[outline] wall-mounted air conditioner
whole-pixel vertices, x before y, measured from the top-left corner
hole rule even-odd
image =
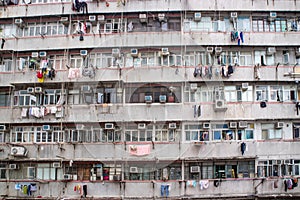
[[[80,50],[80,55],[83,56],[87,56],[88,52],[87,50]]]
[[[200,171],[200,166],[191,166],[190,169],[190,173],[199,173]]]
[[[277,17],[277,13],[275,12],[270,12],[270,18],[276,19],[275,18]]]
[[[37,52],[32,52],[31,55],[32,58],[38,58],[39,57],[39,53]]]
[[[200,21],[201,19],[201,12],[195,12],[194,15],[194,21]]]
[[[131,56],[134,57],[138,57],[138,49],[131,49]]]
[[[90,15],[89,18],[90,23],[91,22],[95,22],[96,20],[96,16],[94,15]]]
[[[16,147],[11,147],[11,155],[16,156],[26,156],[27,154],[27,149],[25,147],[15,146]]]
[[[19,25],[23,24],[23,20],[20,18],[18,18],[14,20],[14,23],[18,25]]]
[[[216,100],[214,106],[215,110],[218,110],[216,111],[221,110],[225,110],[226,108],[225,101],[223,100]]]
[[[214,50],[214,48],[212,47],[207,47],[206,50],[208,53],[212,53]]]
[[[229,124],[229,128],[237,128],[237,122],[230,122]]]
[[[43,131],[50,131],[51,130],[51,126],[49,125],[43,125],[42,128]]]
[[[27,89],[27,93],[32,94],[36,91],[35,90],[33,87],[28,87]]]
[[[145,102],[148,103],[152,103],[152,96],[150,95],[146,95],[145,98]]]
[[[138,167],[130,167],[129,172],[132,173],[139,173]]]
[[[18,165],[16,164],[9,164],[9,169],[14,169],[12,170],[18,169]]]
[[[177,126],[176,123],[169,123],[169,129],[176,129]]]
[[[120,56],[120,49],[116,48],[113,48],[112,51],[112,56],[115,58],[119,58]]]
[[[165,103],[167,99],[167,96],[165,95],[160,95],[159,98],[160,103]]]
[[[105,123],[105,129],[114,129],[114,124],[112,123]]]
[[[190,86],[190,90],[193,92],[195,92],[197,89],[198,88],[197,83],[191,83]]]
[[[240,129],[241,128],[247,128],[248,126],[248,125],[247,121],[240,121],[238,125]]]
[[[91,87],[88,85],[85,85],[81,86],[81,92],[86,93],[90,93],[91,91]]]
[[[230,17],[233,18],[237,18],[238,14],[237,16],[237,12],[231,12]]]
[[[34,90],[35,93],[42,93],[43,92],[42,87],[35,87]]]
[[[169,51],[168,48],[162,48],[161,51],[161,55],[166,56],[164,55],[169,55]]]
[[[277,122],[275,125],[276,128],[279,129],[283,128],[284,126],[284,122]]]
[[[97,19],[99,22],[104,22],[105,20],[105,16],[103,15],[99,15],[98,14]]]
[[[217,53],[221,53],[222,51],[222,47],[215,47],[215,52]]]
[[[138,123],[138,129],[145,129],[146,128],[146,124],[144,123]]]
[[[6,130],[6,126],[4,125],[0,125],[0,131],[5,131]]]
[[[59,21],[63,24],[65,24],[65,25],[69,23],[69,21],[68,17],[61,17]]]
[[[244,91],[248,89],[249,85],[246,81],[244,84],[243,82],[241,87],[243,91],[244,89]]]
[[[140,22],[145,23],[147,23],[148,19],[147,21],[147,14],[139,14],[139,16]]]
[[[267,55],[272,55],[276,53],[276,48],[274,47],[268,47],[267,50]]]
[[[159,13],[158,16],[158,20],[161,22],[166,20],[166,17],[164,13]]]
[[[64,176],[64,180],[73,180],[73,175],[71,174],[64,174],[63,178]]]
[[[203,123],[203,127],[202,125],[203,129],[210,129],[211,126],[210,123]]]
[[[53,164],[52,162],[52,167],[55,168],[61,168],[61,163],[59,162],[54,162]]]
[[[48,54],[44,51],[40,51],[42,52],[39,52],[39,57],[46,57],[47,55]]]

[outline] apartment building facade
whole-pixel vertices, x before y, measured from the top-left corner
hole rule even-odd
[[[79,199],[83,197],[97,199],[105,198],[116,199],[156,199],[168,197],[174,199],[281,199],[297,199],[300,195],[298,180],[300,173],[299,139],[300,135],[299,105],[300,51],[300,0],[250,0],[236,1],[220,0],[201,2],[194,0],[102,0],[81,2],[42,0],[26,1],[2,2],[0,24],[2,38],[0,72],[0,188],[0,196],[4,199]]]

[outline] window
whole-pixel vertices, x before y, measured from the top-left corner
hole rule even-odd
[[[256,86],[255,91],[256,89],[256,101],[264,101],[268,100],[268,86]]]
[[[258,177],[263,177],[282,176],[291,176],[299,174],[299,161],[290,159],[286,159],[288,160],[259,160],[258,162],[257,169],[257,173]]]
[[[281,139],[282,137],[282,131],[283,133],[282,129],[276,129],[274,124],[262,124],[262,139],[266,140],[273,139]]]
[[[205,129],[204,130],[202,125],[193,124],[195,125],[185,125],[185,137],[186,141],[209,141],[209,131]]]
[[[6,167],[7,169],[6,164],[0,164],[0,179],[6,179],[7,178],[7,174],[6,169]]]
[[[148,141],[152,141],[152,131],[153,133],[152,129],[147,129],[143,130],[126,130],[125,133],[125,141],[132,142]]]
[[[83,60],[81,56],[73,56],[75,55],[71,56],[70,61],[70,67],[73,68],[78,68],[82,67],[83,63]]]
[[[0,107],[3,106],[7,107],[5,106],[10,106],[10,96],[11,96],[9,92],[0,92]]]
[[[27,170],[27,177],[26,178],[30,179],[34,179],[35,177],[35,167],[28,167]]]
[[[55,180],[55,174],[56,168],[52,168],[51,165],[52,164],[47,163],[48,164],[38,164],[37,167],[37,179],[46,180]]]
[[[251,66],[253,65],[252,60],[252,53],[250,52],[240,52],[239,61],[238,65],[239,64],[241,66]]]
[[[155,128],[155,141],[158,142],[171,142],[178,141],[180,133],[180,130],[176,129],[168,129],[167,125],[156,125]]]
[[[300,139],[300,124],[293,124],[293,138],[296,139]]]
[[[4,132],[0,132],[0,143],[4,143],[5,141],[5,133]]]
[[[215,124],[211,127],[213,127],[213,140],[232,140],[236,139],[235,130],[231,129],[229,129],[228,124]]]

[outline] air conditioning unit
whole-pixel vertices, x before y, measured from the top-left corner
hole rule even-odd
[[[44,51],[40,52],[39,53],[39,57],[46,57],[47,55],[48,54]]]
[[[55,168],[61,168],[61,163],[59,162],[54,162],[53,164],[52,162],[52,167]]]
[[[275,126],[277,126],[275,127],[279,129],[284,127],[284,122],[277,122]]]
[[[150,95],[146,95],[145,98],[145,102],[148,103],[152,103],[152,96]]]
[[[0,131],[5,131],[6,130],[6,126],[4,125],[0,125]]]
[[[244,89],[244,91],[248,89],[249,85],[248,83],[242,83],[242,87],[241,87],[243,91]]]
[[[18,165],[16,164],[9,164],[9,169],[18,169]]]
[[[241,128],[247,128],[248,126],[248,125],[247,121],[240,121],[238,125],[240,129]]]
[[[49,125],[43,125],[42,128],[43,131],[50,131],[51,130],[51,126]]]
[[[267,55],[272,55],[276,53],[276,48],[274,47],[268,47],[267,50]]]
[[[300,47],[298,48],[297,48],[295,52],[296,54],[296,56],[300,56]]]
[[[165,14],[163,13],[159,13],[158,16],[158,20],[161,22],[166,20]]]
[[[215,47],[215,52],[217,53],[221,53],[222,51],[222,47]]]
[[[105,123],[105,129],[114,129],[114,124],[112,123]]]
[[[285,53],[284,55],[283,53],[283,64],[289,64],[289,53]]]
[[[69,23],[69,21],[68,17],[61,17],[60,20],[61,23],[65,24]]]
[[[83,56],[87,56],[88,52],[87,50],[80,50],[80,55]]]
[[[167,96],[165,95],[160,95],[159,98],[160,103],[165,103],[167,99]]]
[[[35,93],[42,93],[43,92],[42,87],[35,87],[34,90]]]
[[[169,129],[176,129],[177,126],[176,123],[169,123]]]
[[[146,124],[144,123],[139,123],[138,125],[138,129],[145,129],[146,128]]]
[[[120,56],[120,49],[116,48],[113,48],[112,51],[112,56],[116,58],[119,58]]]
[[[139,173],[139,171],[138,167],[130,167],[130,168],[129,172],[132,173]]]
[[[138,57],[138,49],[131,49],[131,56],[134,57]]]
[[[233,18],[237,18],[237,12],[231,12],[230,17]]]
[[[277,17],[277,13],[275,12],[270,12],[270,18],[276,18]]]
[[[90,15],[89,18],[90,23],[91,22],[95,22],[96,20],[96,16],[94,15]]]
[[[201,12],[195,12],[194,15],[194,21],[200,21],[201,19]]]
[[[210,129],[211,125],[210,127],[210,123],[203,123],[203,127],[202,125],[203,129]]]
[[[139,16],[140,22],[145,23],[147,23],[148,19],[147,21],[147,14],[139,14]]]
[[[164,55],[169,55],[169,51],[168,48],[162,48],[161,51],[161,55],[166,56]]]
[[[35,88],[31,87],[28,87],[27,89],[27,93],[32,94],[35,92]]]
[[[64,176],[64,180],[73,180],[73,175],[71,174],[64,174],[63,178]]]
[[[85,126],[83,125],[85,124],[76,124],[76,129],[79,130],[83,130]]]
[[[206,50],[208,53],[212,53],[214,50],[214,48],[212,47],[207,47]]]
[[[103,15],[99,15],[98,14],[97,19],[99,22],[104,22],[105,20],[105,16]]]
[[[15,24],[19,25],[23,24],[23,20],[20,18],[16,19],[14,21]]]
[[[32,58],[38,58],[39,57],[39,53],[37,52],[32,52],[31,55]]]
[[[191,83],[190,86],[190,90],[192,91],[196,91],[198,87],[197,84],[198,83]]]
[[[27,149],[24,147],[14,146],[16,147],[11,147],[11,155],[16,156],[26,156],[27,154]]]
[[[190,173],[199,173],[200,171],[200,166],[191,166],[190,169]]]
[[[85,93],[90,93],[91,91],[91,87],[88,85],[85,85],[81,86],[81,91]]]
[[[229,124],[229,128],[237,128],[237,122],[230,122]]]
[[[284,164],[288,164],[293,165],[294,164],[294,160],[292,159],[287,159],[289,160],[284,160]]]
[[[215,110],[225,110],[226,108],[225,101],[223,100],[216,100],[214,106]]]

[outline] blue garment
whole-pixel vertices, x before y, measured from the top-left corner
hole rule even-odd
[[[169,185],[161,185],[161,195],[163,198],[164,194],[167,198],[169,195]]]
[[[240,38],[242,42],[243,43],[244,43],[243,32],[240,32]]]

